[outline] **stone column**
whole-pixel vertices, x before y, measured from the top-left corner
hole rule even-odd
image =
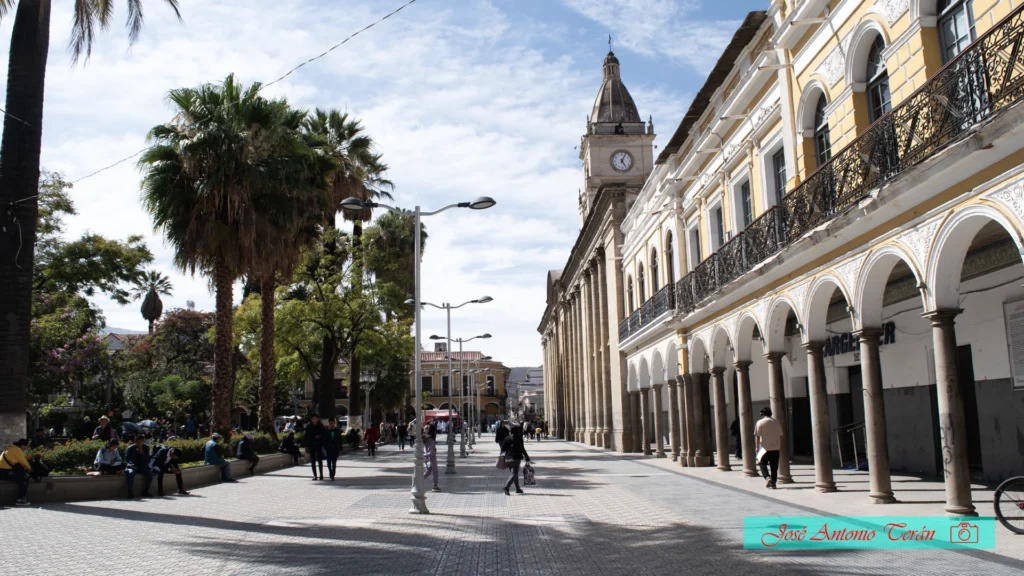
[[[693,465],[699,467],[711,465],[711,460],[708,428],[711,423],[706,419],[707,414],[705,410],[706,400],[705,396],[707,391],[704,382],[706,374],[702,373],[689,375],[688,387],[692,388],[692,407],[687,408],[693,418],[693,437],[691,441],[693,448],[692,454],[694,461]]]
[[[641,409],[642,417],[641,421],[642,429],[642,441],[641,448],[643,454],[649,456],[653,454],[650,444],[651,429],[650,404],[650,388],[642,388],[640,391]]]
[[[865,440],[867,447],[870,478],[870,489],[869,496],[873,503],[884,504],[896,502],[891,489],[891,479],[890,464],[887,447],[887,428],[886,424],[879,350],[879,339],[883,332],[881,328],[864,328],[854,334],[859,338],[860,343],[865,421]]]
[[[780,459],[778,473],[778,481],[782,483],[793,483],[790,471],[790,445],[791,441],[788,423],[788,408],[786,400],[784,378],[782,364],[783,352],[770,352],[766,355],[769,365],[769,382],[770,406],[774,417],[779,423],[783,433],[780,449]]]
[[[640,432],[640,421],[639,417],[640,411],[640,395],[639,391],[631,391],[629,394],[629,407],[628,405],[630,423],[633,431],[632,440],[632,445],[629,452],[636,453],[642,453],[642,435]]]
[[[828,402],[823,354],[823,342],[811,342],[806,345],[808,362],[809,391],[811,408],[812,430],[814,460],[816,481],[814,486],[818,492],[835,492],[836,488],[833,478],[832,461],[830,442],[830,423],[828,411]]]
[[[745,360],[736,362],[735,367],[737,371],[739,418],[742,458],[743,474],[749,477],[759,477],[756,467],[755,460],[754,420],[752,412],[751,392],[749,370],[752,361]]]
[[[608,324],[607,280],[605,275],[604,256],[604,250],[600,248],[595,262],[597,297],[598,357],[598,370],[597,379],[599,392],[598,396],[599,402],[599,433],[601,438],[600,445],[608,449],[612,448],[611,432],[612,428],[610,357]]]
[[[573,294],[569,304],[567,315],[567,385],[569,405],[567,410],[569,418],[569,431],[567,440],[576,441],[578,429],[577,396],[576,385],[577,381],[576,358],[576,338],[577,334],[575,318],[576,308],[576,295]]]
[[[582,292],[577,288],[573,305],[573,381],[574,409],[574,441],[580,442],[585,424],[582,413],[582,401],[581,337],[580,314]]]
[[[661,417],[663,410],[663,393],[664,383],[654,384],[652,393],[654,397],[654,427],[656,438],[656,458],[665,458],[666,454],[664,447],[664,425]]]
[[[694,467],[695,443],[693,425],[692,407],[693,403],[693,389],[691,377],[688,373],[677,377],[680,388],[681,418],[682,430],[680,460],[681,467]]]
[[[713,445],[714,425],[714,415],[711,400],[713,392],[711,388],[711,373],[701,373],[699,382],[701,393],[704,426],[703,427],[705,454],[707,458],[707,466],[716,466],[715,456],[716,452],[712,447]]]
[[[945,480],[946,503],[945,512],[954,515],[977,516],[971,494],[963,401],[957,370],[957,348],[954,323],[955,317],[962,310],[938,310],[924,315],[932,324],[936,381],[942,455]]]
[[[582,339],[581,343],[583,372],[583,408],[586,425],[584,433],[583,442],[593,445],[594,441],[593,419],[592,368],[592,346],[590,341],[593,331],[591,320],[591,305],[592,301],[590,287],[590,275],[584,271],[581,289],[582,294],[581,321],[581,333]]]
[[[730,471],[730,433],[727,418],[727,412],[724,379],[725,367],[714,367],[711,369],[714,392],[714,410],[718,469],[724,471]]]
[[[679,384],[675,378],[666,383],[669,385],[669,410],[670,432],[672,462],[679,460],[681,449],[680,447],[682,434],[681,430],[680,409],[680,403]]]
[[[599,435],[600,389],[598,344],[600,331],[597,319],[597,303],[596,288],[597,280],[593,265],[589,267],[588,298],[588,325],[590,334],[588,336],[589,357],[588,388],[590,395],[590,409],[591,423],[590,444],[594,446],[601,446],[604,437]]]

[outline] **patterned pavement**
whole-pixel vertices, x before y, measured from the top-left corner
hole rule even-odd
[[[494,469],[497,448],[486,435],[473,456],[458,460],[458,474],[440,477],[444,493],[428,493],[429,516],[411,515],[408,491],[412,452],[383,447],[375,459],[350,455],[339,462],[339,479],[335,483],[310,481],[307,467],[291,468],[229,484],[195,489],[192,496],[138,501],[100,501],[0,510],[0,549],[24,574],[109,574],[113,572],[202,575],[207,574],[530,574],[586,575],[707,574],[1021,574],[1024,562],[985,551],[896,551],[764,552],[743,550],[740,542],[743,515],[805,515],[819,512],[771,497],[695,478],[644,460],[556,441],[528,444],[539,481],[523,495],[505,496],[500,490],[506,472]]]

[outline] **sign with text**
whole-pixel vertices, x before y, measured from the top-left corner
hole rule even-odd
[[[744,518],[743,539],[745,549],[775,550],[850,549],[995,549],[995,517],[902,516],[896,517],[879,516],[849,517],[796,516],[792,517],[761,516]]]
[[[1003,303],[1010,369],[1014,388],[1019,389],[1024,388],[1024,301]]]

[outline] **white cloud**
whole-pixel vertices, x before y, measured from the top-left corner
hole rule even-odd
[[[399,205],[432,208],[482,195],[494,196],[499,205],[485,212],[453,211],[424,221],[431,233],[422,276],[424,300],[460,302],[486,294],[496,298],[492,304],[466,307],[453,315],[453,332],[466,337],[489,331],[495,337],[481,347],[508,365],[537,365],[542,357],[536,328],[544,308],[546,271],[563,267],[579,229],[576,192],[582,181],[576,146],[600,79],[600,62],[579,62],[561,54],[544,52],[530,43],[532,33],[522,33],[490,1],[478,0],[458,9],[444,3],[420,2],[267,90],[269,95],[286,95],[295,105],[345,108],[362,120],[389,162]],[[308,1],[254,0],[243,3],[212,0],[183,6],[184,25],[177,24],[160,5],[147,10],[147,25],[139,44],[129,50],[123,32],[117,28],[100,38],[88,65],[71,68],[65,48],[70,20],[66,5],[55,6],[47,82],[43,167],[76,178],[143,148],[147,130],[171,116],[164,97],[168,89],[221,79],[231,71],[247,82],[271,79],[395,7],[371,0],[320,3],[312,19]],[[75,185],[73,196],[80,214],[68,222],[70,236],[88,230],[119,238],[143,233],[156,257],[154,267],[171,273],[172,256],[139,203],[139,175],[132,160]],[[206,279],[172,272],[176,292],[164,302],[167,309],[194,299],[200,308],[213,309],[213,300]],[[124,308],[102,298],[97,300],[112,327],[146,329],[136,304]],[[674,108],[671,95],[646,86],[636,93],[642,110],[669,111]],[[424,336],[444,332],[445,318],[432,311],[424,317]],[[0,24],[0,43],[9,43],[11,18]]]
[[[647,56],[662,55],[705,74],[711,69],[738,26],[739,21],[701,20],[694,16],[700,4],[697,0],[561,0],[565,5],[608,29],[614,38],[615,46],[622,46],[636,53]]]

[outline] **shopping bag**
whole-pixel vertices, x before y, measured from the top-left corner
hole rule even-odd
[[[504,458],[504,455],[499,455],[496,464],[496,468],[500,470],[507,470],[508,466]]]
[[[533,467],[528,463],[523,468],[524,485],[536,485],[535,476],[535,472]]]

